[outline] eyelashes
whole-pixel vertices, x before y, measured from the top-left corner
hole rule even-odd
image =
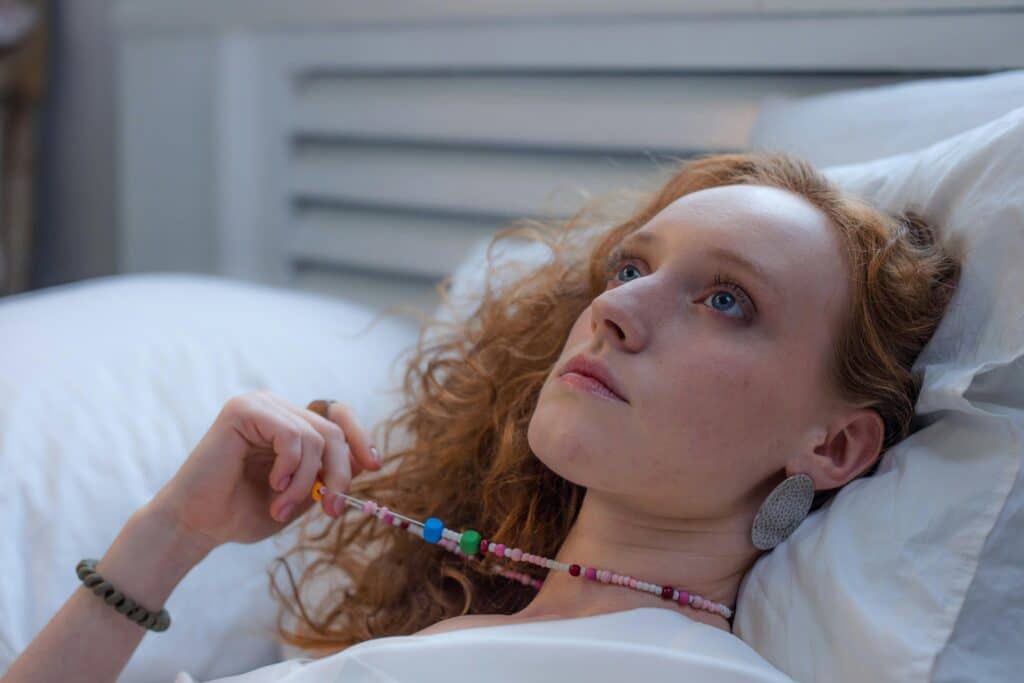
[[[626,249],[619,248],[613,251],[607,260],[605,268],[606,276],[606,281],[614,279],[624,266],[633,260],[643,260],[641,256]],[[756,306],[751,298],[742,286],[720,273],[716,273],[713,280],[714,284],[730,292],[754,311],[756,311]]]

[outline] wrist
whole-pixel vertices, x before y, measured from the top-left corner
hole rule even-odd
[[[164,503],[159,494],[135,512],[133,517],[137,516],[164,539],[164,543],[171,547],[184,561],[194,566],[204,559],[211,552],[221,544],[207,535],[196,531],[181,523],[179,516],[174,513],[173,507]]]
[[[157,507],[147,504],[132,514],[118,535],[97,564],[96,571],[118,589],[144,607],[152,611],[158,611],[182,579],[212,550],[211,546],[184,529]]]

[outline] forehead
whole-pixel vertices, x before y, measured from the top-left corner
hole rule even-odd
[[[845,272],[839,237],[826,214],[800,195],[774,187],[751,185],[726,185],[707,189],[685,195],[668,205],[637,232],[657,233],[664,241],[666,249],[674,253],[698,252],[720,248],[733,251],[752,262],[770,278],[781,296],[787,300],[798,294],[807,306],[810,292],[819,294],[815,312],[820,313],[836,304],[844,294],[846,278],[836,276]]]
[[[671,203],[655,216],[645,228],[695,238],[708,239],[738,247],[744,246],[743,254],[771,259],[784,255],[806,256],[817,249],[823,253],[836,247],[833,231],[825,214],[801,196],[779,188],[754,185],[726,185],[707,189],[685,195]]]

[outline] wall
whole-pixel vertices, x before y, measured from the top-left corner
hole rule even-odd
[[[114,84],[114,44],[111,16],[112,0],[53,0],[50,88],[43,112],[38,200],[37,249],[33,266],[32,289],[117,272],[116,194]]]

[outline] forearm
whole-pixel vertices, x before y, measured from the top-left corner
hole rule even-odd
[[[80,583],[63,606],[14,662],[2,679],[3,683],[52,682],[75,680],[114,683],[148,630],[124,616],[85,586]],[[159,610],[182,578],[212,550],[201,545],[184,533],[150,504],[134,513],[97,564],[96,571],[119,590],[150,611]]]

